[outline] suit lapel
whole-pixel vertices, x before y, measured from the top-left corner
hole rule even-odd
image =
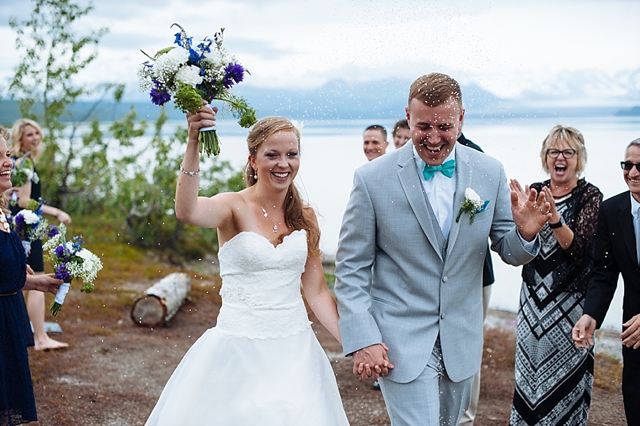
[[[621,225],[623,238],[628,249],[631,257],[634,261],[634,263],[637,262],[636,244],[633,220],[633,217],[631,213],[631,202],[629,192],[627,192],[628,196],[624,197],[623,201],[620,205],[619,218],[619,222]]]
[[[401,185],[411,208],[417,220],[428,240],[434,248],[441,260],[443,260],[442,251],[444,240],[438,224],[432,209],[427,200],[415,163],[413,156],[413,151],[411,147],[399,151],[397,174]]]

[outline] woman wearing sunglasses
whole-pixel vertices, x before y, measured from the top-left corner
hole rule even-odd
[[[586,165],[587,155],[582,134],[574,128],[556,125],[543,142],[540,153],[543,169],[549,174],[550,180],[530,185],[538,192],[544,191],[550,204],[551,218],[539,233],[541,248],[538,256],[523,268],[521,293],[518,316],[515,375],[516,384],[510,421],[511,425],[563,424],[586,425],[592,388],[594,360],[593,348],[583,349],[573,345],[571,331],[576,318],[582,315],[587,283],[594,267],[593,257],[594,237],[602,195],[598,188],[580,177]],[[512,188],[523,196],[530,188],[522,189],[517,181],[512,181]]]

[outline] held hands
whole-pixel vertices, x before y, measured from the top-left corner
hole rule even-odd
[[[194,114],[187,113],[188,129],[188,143],[198,143],[199,132],[200,128],[215,126],[216,117],[215,116],[218,111],[217,107],[212,108],[203,101],[203,106]]]
[[[520,234],[525,241],[532,241],[545,224],[552,216],[550,204],[544,191],[539,194],[534,189],[530,189],[528,185],[523,189],[519,182],[515,179],[511,179],[509,185],[511,192],[511,208],[514,221]]]
[[[572,337],[575,343],[578,347],[588,349],[594,346],[593,337],[595,331],[596,325],[596,320],[590,316],[585,313],[575,325],[572,330]]]
[[[353,363],[354,361],[353,372],[354,375],[360,375],[363,380],[365,380],[370,377],[376,379],[380,376],[386,377],[394,366],[390,363],[387,355],[388,347],[383,343],[379,344],[376,344],[360,349],[353,354]]]
[[[628,321],[622,324],[626,328],[622,334],[621,333],[622,342],[627,348],[631,348],[636,349],[640,348],[640,314],[637,314]]]

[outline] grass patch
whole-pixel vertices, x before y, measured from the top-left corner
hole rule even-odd
[[[595,355],[594,376],[594,386],[597,387],[608,390],[617,391],[621,389],[622,379],[622,364],[618,358],[604,353],[600,353]]]

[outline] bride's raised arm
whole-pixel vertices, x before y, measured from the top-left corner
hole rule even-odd
[[[194,114],[187,114],[188,128],[188,138],[187,145],[177,182],[175,200],[175,209],[176,217],[180,220],[198,226],[208,228],[215,228],[226,222],[231,216],[231,209],[223,193],[210,198],[198,196],[199,186],[200,160],[198,135],[201,128],[215,125],[217,108],[212,109],[208,106],[203,106]]]

